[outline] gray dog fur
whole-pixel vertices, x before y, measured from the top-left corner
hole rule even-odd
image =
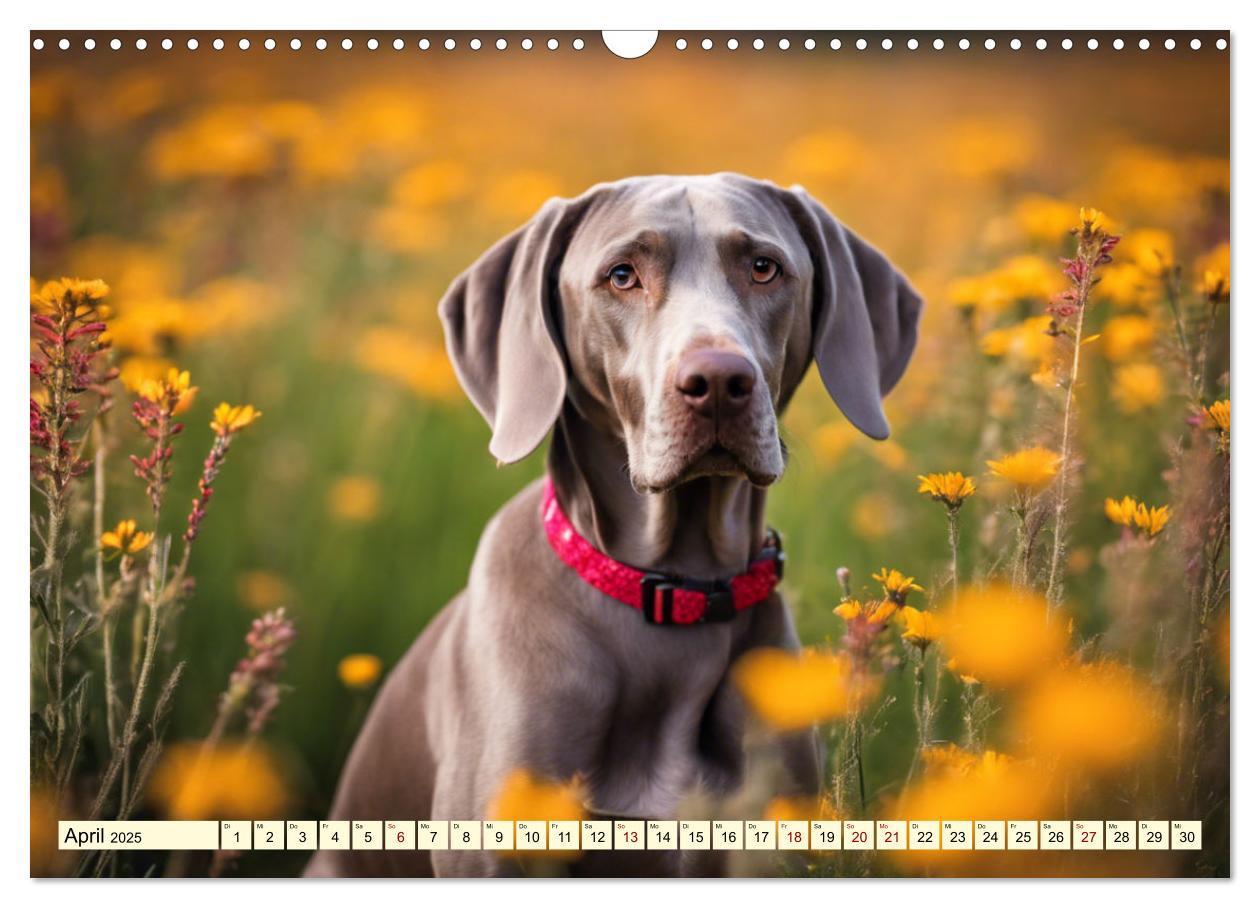
[[[921,300],[899,271],[804,192],[735,175],[637,177],[594,187],[576,199],[549,201],[530,222],[498,243],[453,283],[440,306],[450,354],[462,385],[493,430],[489,451],[503,464],[521,460],[553,432],[547,463],[561,504],[579,531],[601,551],[637,567],[704,579],[743,572],[763,540],[766,487],[782,476],[786,458],[776,423],[813,360],[831,397],[854,425],[876,439],[889,435],[881,400],[902,375],[915,345]],[[728,677],[733,660],[752,647],[798,647],[789,611],[778,594],[724,623],[659,628],[588,585],[554,556],[539,517],[540,481],[516,495],[485,527],[466,586],[426,628],[384,683],[344,768],[330,816],[335,819],[479,819],[506,773],[519,767],[556,780],[581,776],[594,814],[667,819],[697,787],[718,796],[736,790],[745,773],[744,709]],[[518,873],[514,860],[496,851],[320,851],[306,870],[312,876],[485,876]],[[699,347],[737,353],[754,364],[757,377],[749,405],[730,419],[704,419],[681,402],[676,373],[680,356]],[[720,852],[588,852],[568,869],[576,875],[674,875],[722,873]],[[818,746],[812,732],[782,737],[783,794],[815,793],[821,784]],[[609,285],[609,269],[620,261],[633,266],[640,286],[623,291]],[[763,285],[749,279],[751,261],[766,256],[782,266],[777,278]]]

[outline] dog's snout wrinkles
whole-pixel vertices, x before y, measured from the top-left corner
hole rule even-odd
[[[697,349],[684,354],[678,365],[676,387],[689,407],[697,413],[710,418],[716,418],[718,414],[729,415],[745,409],[752,396],[756,380],[754,365],[744,356],[730,352],[712,349]]]

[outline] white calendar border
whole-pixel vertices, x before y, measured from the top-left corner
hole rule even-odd
[[[1258,117],[1236,99],[1245,98],[1253,111],[1260,110],[1260,33],[1238,4],[1223,0],[1199,0],[1158,5],[1130,0],[1021,5],[996,1],[943,4],[926,0],[886,0],[877,4],[845,4],[787,0],[732,8],[658,0],[596,6],[587,0],[552,0],[544,5],[466,0],[458,4],[418,6],[398,0],[356,0],[336,8],[310,4],[277,7],[252,0],[221,0],[196,6],[163,2],[61,0],[56,4],[6,6],[1,58],[7,89],[0,97],[5,122],[19,125],[15,141],[3,143],[3,177],[11,181],[8,198],[17,200],[0,213],[0,250],[10,295],[18,292],[18,277],[28,270],[29,126],[27,29],[51,27],[295,29],[350,27],[502,28],[823,29],[1017,29],[1247,28],[1230,36],[1235,79],[1233,90],[1233,160],[1256,159]],[[1130,898],[1127,889],[1139,888],[1147,905],[1186,904],[1192,881],[1093,881],[1042,885],[1011,881],[906,881],[858,882],[880,886],[884,898],[922,903],[928,887],[948,885],[949,898],[977,905],[1060,908],[1065,898],[1101,904]],[[0,475],[20,513],[0,523],[0,546],[8,553],[24,552],[28,532],[26,480],[17,486],[28,457],[26,437],[17,430],[27,379],[16,375],[27,354],[24,331],[16,330],[17,305],[1,311],[14,320],[0,335],[12,373],[0,385],[0,423],[10,428],[0,438]],[[1256,897],[1257,862],[1238,859],[1260,849],[1260,823],[1234,822],[1232,818],[1260,816],[1255,784],[1247,773],[1235,773],[1231,785],[1232,865],[1237,885],[1214,887],[1212,907]],[[13,743],[3,752],[9,818],[1,833],[7,880],[29,879],[28,756]],[[576,895],[603,908],[640,907],[646,893],[637,885],[602,886],[582,881],[548,882],[502,883],[497,896],[551,905]],[[771,890],[788,885],[793,903],[835,906],[836,888],[786,880],[734,887],[719,881],[688,883],[687,900],[719,896],[724,908],[765,904]],[[1235,220],[1231,241],[1249,252],[1233,258],[1234,284],[1250,287],[1260,197],[1249,173],[1233,184]],[[224,896],[214,885],[180,884],[177,891],[148,881],[118,882],[132,904],[168,907],[173,895],[184,908],[220,907]],[[2,646],[10,691],[28,691],[29,641],[25,612],[12,595]],[[1260,489],[1256,478],[1240,468],[1234,478],[1233,535],[1237,552],[1255,541]],[[79,885],[27,882],[39,886],[41,905],[80,907],[97,892]],[[1250,765],[1256,749],[1256,722],[1234,724],[1231,766]],[[1246,660],[1232,659],[1235,703],[1256,702],[1255,670]],[[1257,390],[1252,361],[1236,344],[1231,357],[1233,393]],[[1260,339],[1257,306],[1243,303],[1233,313],[1235,337]],[[0,559],[0,589],[24,590],[28,579],[18,557]],[[27,704],[21,695],[3,698],[3,720],[9,729],[27,728]],[[304,889],[316,905],[343,901],[353,883]],[[229,896],[279,894],[275,882],[235,881]],[[1256,449],[1251,421],[1245,418],[1231,434],[1236,455]],[[1256,589],[1257,569],[1249,559],[1232,560],[1238,589]],[[1247,609],[1237,609],[1231,637],[1254,637]],[[381,881],[370,885],[379,894],[409,883]]]

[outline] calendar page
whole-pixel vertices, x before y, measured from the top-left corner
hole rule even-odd
[[[784,31],[30,31],[30,875],[34,877],[1230,877],[1231,309],[1230,33],[1221,31]]]

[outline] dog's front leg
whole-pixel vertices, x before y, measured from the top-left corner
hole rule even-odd
[[[440,757],[434,805],[435,818],[493,818],[511,776],[527,772],[532,785],[562,785],[577,780],[590,795],[589,786],[598,783],[600,762],[616,696],[614,680],[600,668],[599,653],[592,648],[572,647],[571,652],[585,654],[565,664],[556,663],[551,648],[528,642],[501,660],[482,702],[490,707],[473,722],[466,712],[455,725],[460,731]],[[434,853],[434,869],[439,876],[520,876],[532,869],[508,851],[451,851]],[[529,819],[519,816],[502,819]]]
[[[793,797],[817,796],[822,790],[822,774],[823,754],[821,742],[815,730],[811,728],[802,731],[780,734],[775,741],[780,752],[785,775],[785,789],[782,794]]]
[[[791,797],[809,797],[819,795],[822,789],[823,748],[814,728],[804,730],[780,733],[775,738],[774,746],[783,772],[775,793]],[[750,634],[749,649],[759,646],[772,646],[794,653],[800,652],[801,647],[790,613],[782,597],[777,594],[756,610],[755,621]]]

